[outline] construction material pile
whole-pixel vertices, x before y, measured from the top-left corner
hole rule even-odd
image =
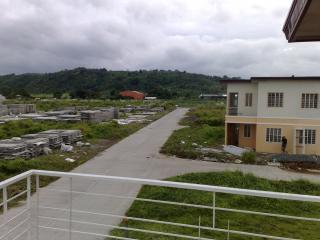
[[[20,138],[5,139],[0,141],[0,159],[14,159],[19,157],[23,158],[28,159],[42,155],[51,152],[51,149],[55,149],[60,148],[62,144],[70,146],[82,140],[83,136],[81,130],[49,130],[34,134],[24,135]]]

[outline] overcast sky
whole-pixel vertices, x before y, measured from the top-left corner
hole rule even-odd
[[[308,43],[288,44],[282,31],[283,25],[291,4],[292,0],[0,0],[0,74],[32,72],[48,72],[79,67],[104,68],[112,70],[157,69],[175,69],[198,73],[247,77],[252,76],[315,75],[320,75],[320,43]]]

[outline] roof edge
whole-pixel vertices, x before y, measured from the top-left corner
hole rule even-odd
[[[229,79],[225,80],[220,80],[221,85],[222,84],[235,83],[250,83],[251,81],[251,79]]]
[[[251,77],[251,81],[268,80],[320,80],[320,76],[291,76],[285,77],[281,76],[283,77]]]

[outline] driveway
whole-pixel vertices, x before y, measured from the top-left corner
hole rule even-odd
[[[257,166],[230,164],[216,163],[195,161],[169,157],[159,154],[159,150],[173,131],[179,128],[178,122],[189,109],[179,108],[118,143],[77,168],[72,172],[142,178],[153,179],[162,179],[182,174],[193,172],[199,172],[222,171],[228,170],[232,171],[237,170],[247,173],[252,173],[258,176],[270,179],[285,180],[290,180],[303,178],[315,182],[320,182],[320,177],[316,176],[287,172],[277,168],[265,166]],[[93,222],[108,225],[118,225],[121,219],[108,217],[103,215],[85,214],[77,211],[83,211],[97,213],[107,213],[124,216],[127,210],[134,200],[108,197],[97,194],[113,194],[123,196],[135,197],[142,186],[125,183],[88,181],[87,179],[73,179],[72,209],[74,210],[72,215],[72,219],[80,222]],[[55,209],[62,208],[68,209],[70,205],[70,197],[69,193],[57,192],[56,189],[63,190],[69,190],[69,179],[60,179],[49,186],[45,188],[41,189],[40,200],[40,205],[48,208],[44,208],[40,209],[41,215],[46,216],[69,219],[69,212]],[[77,231],[92,232],[103,234],[107,234],[110,228],[104,226],[92,225],[80,223],[73,223],[72,228]],[[59,240],[68,239],[68,234],[64,232],[54,231],[47,229],[40,230],[40,239],[53,240]],[[40,221],[41,225],[50,226],[56,228],[69,228],[68,221],[56,221],[43,218]],[[90,236],[74,233],[71,239],[83,240],[104,239],[103,237],[95,236]],[[95,196],[89,196],[82,193],[95,193]],[[35,195],[32,200],[35,202]]]

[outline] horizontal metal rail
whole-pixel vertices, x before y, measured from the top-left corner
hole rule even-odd
[[[120,237],[109,235],[100,234],[89,232],[85,232],[72,230],[72,233],[74,233],[88,235],[99,237],[108,237],[113,239],[126,240],[138,240],[138,239],[122,237]],[[40,225],[39,228],[50,230],[66,232],[69,233],[69,229],[59,228],[53,227],[49,227]]]
[[[276,199],[291,200],[295,201],[316,202],[320,203],[320,196],[305,195],[293,194],[288,193],[274,192],[255,190],[233,188],[216,186],[186,183],[180,182],[176,182],[166,181],[135,178],[122,177],[110,176],[87,174],[73,173],[49,171],[37,170],[32,170],[33,174],[42,176],[61,177],[85,178],[97,180],[104,180],[120,182],[134,183],[144,185],[157,186],[183,189],[204,191],[211,192],[233,194],[238,195],[260,197]]]
[[[294,194],[275,192],[243,189],[215,186],[178,182],[121,177],[63,172],[36,170],[32,170],[0,182],[0,191],[2,188],[3,201],[0,205],[3,209],[6,216],[8,209],[8,203],[25,195],[27,196],[27,209],[18,214],[10,219],[4,218],[5,222],[0,227],[5,229],[4,234],[0,238],[0,240],[5,240],[9,235],[14,240],[18,239],[28,232],[28,240],[30,240],[31,218],[31,176],[36,176],[36,218],[37,235],[36,239],[39,240],[39,228],[44,229],[58,231],[68,232],[70,240],[72,239],[72,233],[79,234],[86,234],[92,236],[114,238],[112,239],[136,240],[133,238],[107,235],[89,232],[77,231],[72,227],[74,223],[117,229],[142,233],[187,239],[195,239],[210,240],[200,235],[202,231],[208,231],[224,233],[228,235],[232,234],[266,239],[285,240],[298,240],[295,238],[291,238],[234,230],[230,229],[228,223],[228,229],[218,228],[215,225],[216,211],[230,212],[255,215],[269,217],[274,217],[293,220],[320,222],[320,219],[311,217],[293,216],[282,214],[262,212],[248,210],[225,208],[216,206],[215,194],[220,193],[247,196],[274,199],[315,203],[320,203],[320,196]],[[114,198],[125,199],[135,201],[139,201],[157,204],[165,204],[183,207],[206,209],[212,212],[213,226],[201,226],[201,220],[199,217],[199,225],[195,225],[175,222],[141,218],[133,216],[123,216],[114,214],[90,212],[74,209],[72,205],[72,200],[74,194],[82,194],[90,196]],[[73,191],[72,180],[78,178],[92,180],[118,182],[171,188],[209,192],[213,194],[213,205],[209,206],[205,205],[179,202],[159,200],[109,194]],[[52,188],[48,187],[45,191],[54,191],[68,193],[69,204],[69,208],[57,208],[39,205],[39,195],[40,191],[39,184],[39,176],[44,176],[62,178],[69,178],[69,190]],[[166,232],[162,232],[149,229],[128,227],[129,226],[118,226],[115,224],[106,224],[94,222],[83,221],[79,221],[75,219],[74,213],[99,216],[158,224],[194,229],[196,235],[186,235],[178,233]],[[27,189],[9,198],[7,188],[23,180],[27,180]],[[58,221],[69,222],[69,229],[51,227],[51,226],[41,226],[38,219],[44,219],[54,221]],[[43,216],[39,214],[40,209],[69,212],[69,218],[56,218],[48,216]],[[6,227],[11,222],[27,212],[29,213],[28,219],[22,220],[10,229]],[[27,229],[21,230],[28,221]],[[18,235],[14,238],[12,232]],[[17,233],[18,227],[20,234]]]
[[[15,195],[7,200],[7,204],[8,203],[22,196],[28,192],[28,190],[26,190],[22,192]],[[0,207],[1,207],[5,204],[3,203],[4,202],[0,203]]]
[[[96,196],[103,197],[107,197],[133,200],[145,202],[164,204],[171,205],[179,206],[196,208],[205,209],[209,209],[213,210],[230,212],[256,215],[274,217],[289,219],[295,220],[308,221],[320,222],[320,218],[311,218],[298,216],[294,216],[282,214],[271,213],[246,210],[236,209],[227,208],[223,208],[215,206],[214,207],[205,205],[192,204],[176,202],[171,201],[167,201],[152,199],[138,198],[126,196],[122,196],[110,194],[93,193],[87,192],[73,191],[73,194],[79,194]],[[50,188],[45,191],[52,191],[65,193],[69,193],[69,191],[65,190],[54,189]]]
[[[73,209],[74,214],[75,213],[79,213],[95,215],[102,216],[112,217],[122,219],[126,219],[136,221],[152,223],[182,227],[205,230],[220,232],[238,234],[236,235],[241,235],[257,237],[264,238],[280,240],[298,240],[294,238],[279,237],[275,236],[262,234],[258,234],[241,231],[230,230],[218,228],[214,228],[210,227],[179,223],[164,221],[149,219],[133,217],[117,215],[113,214],[104,213],[100,213],[85,211]],[[78,223],[88,224],[95,225],[102,225],[108,227],[112,227],[118,229],[133,230],[133,228],[127,228],[123,227],[119,228],[118,226],[111,226],[97,223],[73,221],[73,222]],[[58,211],[64,211],[68,213],[69,209],[58,208],[54,208],[50,207],[40,206],[41,209],[46,209]],[[64,221],[68,221],[67,219],[61,218],[54,218],[43,216],[39,216],[39,218],[47,219]],[[134,229],[138,231],[140,229]]]
[[[0,183],[0,189],[5,188],[3,187],[7,187],[16,183],[27,178],[27,177],[35,174],[35,170],[32,170],[25,172],[21,174],[20,174],[8,179],[1,182]]]
[[[139,232],[152,234],[165,236],[176,237],[187,239],[202,240],[212,240],[214,239],[203,238],[196,236],[192,236],[181,234],[176,234],[172,233],[155,231],[151,230],[141,229],[128,227],[124,227],[108,224],[92,223],[94,222],[78,221],[74,220],[73,223],[92,225],[99,226],[107,228],[110,227],[115,229],[126,230],[134,231]],[[60,221],[68,222],[69,221],[68,219],[60,218],[40,217],[46,219]]]

